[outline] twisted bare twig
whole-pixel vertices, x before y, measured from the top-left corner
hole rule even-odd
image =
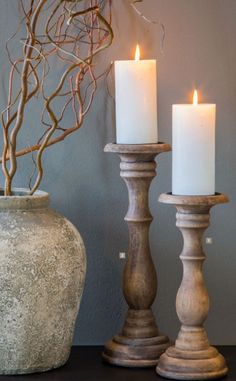
[[[20,5],[24,16],[21,23],[25,28],[26,37],[21,40],[23,47],[22,56],[15,59],[11,57],[9,45],[13,39],[17,38],[17,31],[7,43],[7,50],[11,66],[8,90],[8,103],[1,115],[4,142],[1,161],[5,180],[5,194],[10,196],[12,188],[12,182],[17,169],[17,157],[35,152],[37,156],[32,158],[36,165],[37,175],[31,190],[32,195],[39,186],[43,175],[42,157],[46,148],[61,141],[80,128],[86,115],[89,111],[97,88],[97,81],[103,73],[97,73],[94,58],[97,54],[105,49],[112,43],[113,33],[111,26],[111,0],[20,0]],[[23,128],[27,128],[26,117],[26,107],[36,95],[42,103],[42,126],[43,130],[41,135],[32,146],[27,146],[17,151],[17,141],[19,133]],[[48,89],[47,79],[53,71],[53,59],[57,59],[57,73],[60,73],[58,81],[53,88]],[[74,122],[72,126],[64,125],[64,118],[70,106],[74,116]],[[59,99],[60,109],[55,107]]]
[[[149,23],[159,25],[161,29],[162,36],[161,37],[161,50],[163,54],[164,49],[165,31],[165,27],[163,23],[158,20],[152,20],[146,16],[137,8],[136,4],[138,3],[142,3],[144,1],[142,0],[133,0],[131,3],[132,8],[133,8],[138,15],[145,21]]]

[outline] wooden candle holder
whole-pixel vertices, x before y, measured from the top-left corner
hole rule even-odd
[[[181,380],[199,380],[219,378],[227,374],[227,367],[224,358],[215,348],[209,345],[208,339],[203,324],[208,314],[209,306],[209,299],[206,287],[203,280],[202,266],[205,259],[205,255],[202,248],[202,236],[204,232],[208,227],[210,222],[210,209],[217,204],[228,202],[228,198],[222,194],[217,194],[210,196],[177,196],[170,194],[162,194],[159,199],[160,202],[175,205],[177,209],[177,221],[176,225],[180,230],[183,236],[184,243],[183,250],[180,256],[183,263],[183,279],[177,295],[176,306],[178,317],[182,324],[181,328],[174,346],[169,347],[165,353],[160,358],[157,368],[157,373],[163,377]]]
[[[170,151],[170,146],[166,144],[129,145],[116,144],[108,144],[105,148],[104,152],[110,152],[117,153],[121,159],[121,176],[127,185],[129,197],[129,207],[128,212],[125,218],[127,222],[129,230],[129,243],[128,256],[123,275],[123,288],[124,296],[128,304],[129,308],[125,323],[121,333],[115,337],[105,345],[103,356],[104,360],[112,364],[127,367],[148,367],[155,366],[159,357],[170,344],[168,337],[159,333],[151,307],[156,296],[157,288],[157,280],[155,268],[151,256],[149,244],[149,228],[152,221],[152,217],[149,210],[149,205],[148,201],[149,189],[152,180],[156,175],[156,166],[155,157],[162,152]]]

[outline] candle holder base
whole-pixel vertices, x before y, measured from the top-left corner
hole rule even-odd
[[[226,375],[228,370],[225,361],[224,357],[218,352],[216,348],[209,346],[209,348],[205,350],[197,351],[186,350],[182,350],[173,346],[168,348],[166,352],[162,355],[158,363],[157,372],[160,376],[167,378],[179,380],[202,380],[215,379],[220,378]]]
[[[168,337],[164,335],[160,335],[155,337],[138,339],[140,338],[131,338],[120,335],[116,335],[113,339],[106,344],[103,354],[103,359],[107,362],[111,364],[126,367],[155,367],[161,354],[169,347],[170,343]]]
[[[135,310],[129,309],[121,334],[117,335],[105,345],[103,356],[104,360],[112,364],[127,367],[153,367],[157,365],[158,359],[160,356],[171,344],[167,336],[160,334],[157,327],[153,313],[151,309],[143,310]]]

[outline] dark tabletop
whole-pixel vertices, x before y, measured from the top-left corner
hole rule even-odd
[[[117,367],[106,364],[103,363],[101,357],[102,347],[80,346],[82,347],[73,347],[70,358],[66,365],[56,370],[51,371],[39,374],[35,374],[22,376],[0,376],[0,381],[4,380],[5,381],[52,381],[152,381],[165,380],[156,374],[154,368],[148,369],[133,369]],[[222,347],[218,347],[220,351],[225,357],[230,371],[228,376],[224,379],[228,381],[236,381],[236,346],[226,346]]]

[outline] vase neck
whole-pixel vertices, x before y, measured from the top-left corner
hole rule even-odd
[[[37,209],[44,208],[48,207],[49,203],[49,194],[45,192],[37,190],[33,195],[30,195],[30,191],[28,189],[20,188],[13,188],[11,196],[4,196],[4,193],[2,189],[0,192],[0,210],[20,210]]]

